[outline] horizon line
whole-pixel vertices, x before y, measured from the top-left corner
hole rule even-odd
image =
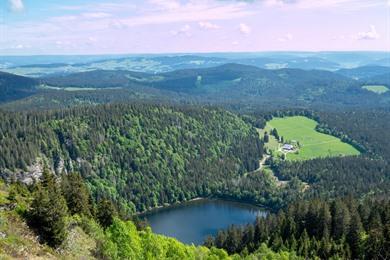
[[[57,53],[45,54],[0,54],[0,57],[23,57],[30,56],[28,57],[35,56],[110,56],[129,55],[133,56],[150,55],[180,55],[203,54],[245,54],[268,53],[389,53],[390,55],[390,50],[323,50],[319,51],[305,50],[268,50],[266,51],[222,51],[200,52],[150,52],[128,53],[103,53],[81,54],[74,53],[64,54]]]

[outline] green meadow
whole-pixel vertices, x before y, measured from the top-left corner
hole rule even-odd
[[[269,132],[270,129],[276,128],[280,136],[284,138],[285,141],[297,141],[301,145],[297,153],[287,153],[285,157],[289,160],[304,160],[322,157],[329,157],[353,155],[360,155],[359,151],[349,144],[342,142],[339,138],[329,135],[317,132],[315,129],[317,122],[306,117],[300,116],[292,116],[294,117],[275,118],[268,122],[266,128]],[[275,139],[267,147],[278,153],[283,153],[278,151],[281,144],[275,146]]]
[[[383,85],[365,85],[367,86],[362,86],[362,88],[367,90],[370,91],[375,92],[373,93],[381,94],[385,93],[389,91],[389,88]]]

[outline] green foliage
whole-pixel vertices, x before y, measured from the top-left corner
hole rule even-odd
[[[36,93],[36,87],[38,84],[37,80],[12,74],[3,72],[0,72],[0,91],[1,95],[0,98],[0,102],[9,101],[22,98],[28,96],[32,95]]]
[[[66,228],[65,230],[66,223],[67,209],[66,202],[62,195],[58,185],[51,174],[45,169],[43,177],[42,184],[38,184],[37,189],[33,194],[34,198],[31,205],[31,209],[29,213],[29,218],[31,225],[37,229],[43,240],[45,242],[51,246],[55,247],[61,244],[66,236]]]
[[[301,257],[299,257],[293,252],[284,251],[276,252],[272,251],[270,248],[269,249],[265,243],[262,243],[257,251],[251,255],[245,258],[246,259],[257,259],[276,260],[292,260],[305,259]]]
[[[317,122],[311,119],[301,116],[292,116],[294,117],[275,118],[268,122],[268,123],[273,130],[273,134],[275,137],[280,135],[287,141],[299,141],[300,145],[299,154],[291,153],[287,153],[287,159],[294,160],[306,160],[321,157],[327,157],[357,155],[361,154],[354,147],[348,144],[344,143],[339,139],[333,136],[317,132],[316,130]]]
[[[258,161],[262,154],[262,144],[255,129],[246,123],[238,116],[228,112],[214,109],[196,108],[174,108],[162,106],[136,105],[107,105],[66,110],[59,112],[49,112],[22,114],[16,113],[0,113],[1,120],[0,127],[6,138],[0,138],[0,168],[14,170],[31,165],[42,155],[48,159],[51,167],[59,173],[79,171],[95,198],[112,200],[123,212],[143,211],[157,206],[191,199],[197,197],[218,194],[230,196],[234,194],[232,185],[239,176],[258,167]]]
[[[112,202],[108,200],[101,200],[98,204],[97,213],[96,217],[98,221],[103,228],[109,227],[114,221],[115,216],[116,218],[117,212]]]
[[[62,176],[61,182],[63,195],[66,200],[69,211],[72,215],[76,214],[80,214],[88,216],[91,216],[91,208],[90,201],[91,203],[90,195],[89,191],[85,183],[80,174],[76,173],[71,174]]]
[[[264,259],[299,259],[295,254],[284,251],[277,253],[266,247],[266,245],[262,245],[260,249],[253,254],[243,257],[236,255],[229,256],[226,251],[213,247],[209,249],[205,247],[201,246],[186,245],[174,239],[159,235],[153,234],[149,227],[142,231],[138,231],[133,223],[129,221],[125,222],[118,219],[115,219],[112,225],[106,230],[104,242],[100,246],[98,250],[98,254],[101,258],[114,259],[143,259],[147,260],[158,259],[220,259],[257,259],[267,257]]]
[[[362,86],[362,88],[375,93],[378,94],[383,94],[389,91],[389,87],[388,89],[386,86],[382,85],[365,85],[367,86]]]
[[[110,227],[106,231],[107,240],[105,245],[104,254],[113,259],[140,259],[142,252],[142,247],[141,240],[137,231],[136,227],[130,222],[125,222],[115,219]]]
[[[232,227],[218,233],[214,240],[208,238],[207,245],[225,249],[231,254],[235,253],[246,254],[261,251],[267,246],[272,249],[271,256],[277,252],[283,255],[282,251],[295,252],[299,256],[309,259],[319,258],[324,259],[377,259],[382,258],[387,259],[390,255],[386,248],[390,240],[388,235],[390,224],[390,200],[369,200],[359,204],[353,198],[349,197],[342,200],[337,200],[330,202],[323,200],[313,200],[293,203],[276,214],[271,214],[264,218],[258,218],[254,224],[243,227]],[[265,249],[264,257],[269,253]]]

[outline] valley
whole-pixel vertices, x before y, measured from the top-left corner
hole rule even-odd
[[[67,260],[390,260],[390,0],[72,0],[66,1],[0,0],[0,166],[0,259]]]
[[[386,250],[374,248],[372,241],[378,237],[386,242],[385,227],[378,236],[377,228],[386,224],[390,180],[389,122],[386,68],[368,67],[328,71],[285,68],[265,69],[250,65],[228,63],[198,68],[187,67],[159,72],[115,70],[91,70],[30,77],[19,76],[7,73],[1,74],[0,87],[4,90],[0,106],[0,218],[0,240],[1,256],[29,257],[33,255],[43,255],[47,258],[162,259],[172,255],[181,259],[262,259],[265,253],[277,259],[287,256],[296,259],[322,257],[351,258],[352,254],[361,257],[363,248],[368,255],[387,254]],[[28,245],[18,251],[19,244]],[[360,241],[357,246],[352,238]]]

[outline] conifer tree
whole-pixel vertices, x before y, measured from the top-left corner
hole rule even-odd
[[[88,189],[85,184],[84,181],[79,173],[72,173],[62,177],[62,185],[63,193],[67,203],[69,210],[72,215],[77,214],[81,214],[87,216],[91,216],[90,194]]]
[[[43,175],[42,183],[39,183],[36,190],[33,195],[33,199],[29,216],[31,225],[36,228],[42,239],[45,242],[49,245],[55,247],[60,245],[66,237],[66,224],[67,208],[66,203],[56,182],[52,174],[45,168]]]

